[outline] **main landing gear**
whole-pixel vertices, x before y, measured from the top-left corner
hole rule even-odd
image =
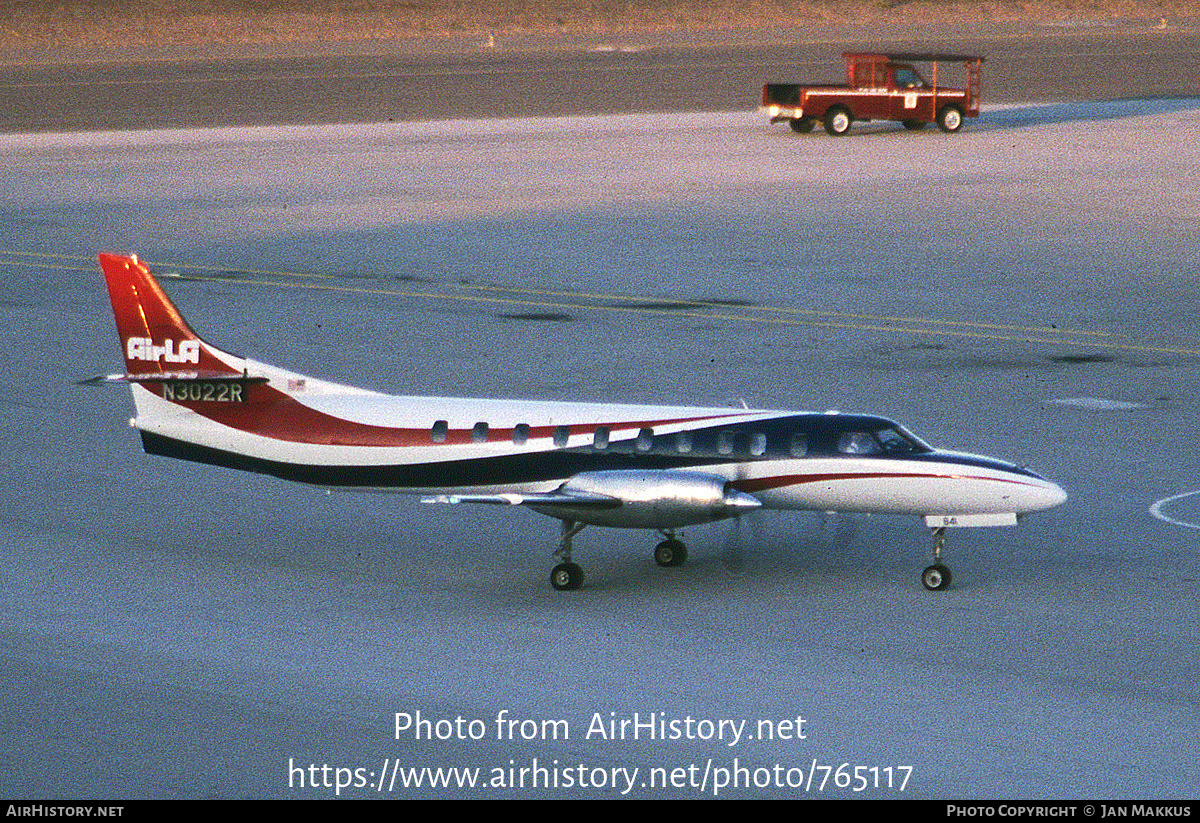
[[[562,591],[579,589],[582,585],[584,578],[584,574],[582,568],[572,561],[572,539],[585,527],[585,523],[564,520],[562,524],[562,541],[554,556],[559,558],[563,561],[554,567],[551,574],[551,582],[554,589]]]
[[[574,521],[563,521],[561,543],[554,556],[562,561],[552,569],[551,582],[553,588],[560,591],[577,590],[583,585],[584,575],[582,568],[572,560],[572,547],[573,539],[587,524]],[[675,567],[685,564],[688,555],[686,545],[676,538],[673,531],[661,531],[660,533],[665,539],[656,546],[653,557],[660,567]]]
[[[933,530],[934,538],[934,550],[933,554],[934,564],[926,568],[922,574],[922,582],[926,589],[933,591],[941,591],[949,587],[952,577],[949,568],[941,562],[941,558],[945,543],[945,527],[938,527]]]
[[[657,545],[654,554],[655,561],[660,567],[675,567],[684,564],[687,559],[687,548],[681,541],[677,540],[672,532],[660,532],[665,540]]]

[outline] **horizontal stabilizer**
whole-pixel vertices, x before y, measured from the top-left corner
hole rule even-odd
[[[77,381],[77,385],[99,385],[109,383],[146,383],[192,381],[210,381],[233,382],[246,384],[265,383],[270,380],[264,376],[251,376],[244,374],[232,374],[228,372],[159,372],[155,373],[98,375],[84,380]]]

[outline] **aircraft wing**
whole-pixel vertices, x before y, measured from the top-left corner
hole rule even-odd
[[[581,507],[602,509],[619,507],[623,504],[619,498],[607,495],[557,490],[553,492],[545,493],[458,494],[449,494],[423,498],[423,503],[448,504],[471,503],[499,505],[526,505],[552,507],[577,508]]]

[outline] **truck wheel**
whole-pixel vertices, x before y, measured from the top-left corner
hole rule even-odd
[[[957,132],[962,127],[963,121],[963,115],[961,110],[957,106],[951,105],[947,105],[940,109],[937,114],[937,123],[940,130],[947,133]]]
[[[807,134],[812,132],[816,124],[815,118],[809,117],[802,117],[789,120],[789,125],[792,131],[799,134]]]
[[[824,128],[829,135],[842,135],[849,131],[852,123],[852,118],[850,112],[842,107],[833,107],[826,112],[823,119]]]

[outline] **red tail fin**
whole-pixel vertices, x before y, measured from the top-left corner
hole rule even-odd
[[[238,369],[221,357],[222,353],[204,343],[190,327],[153,277],[147,267],[134,256],[125,257],[100,253],[99,260],[105,275],[127,369],[130,375],[180,372],[239,373]]]

